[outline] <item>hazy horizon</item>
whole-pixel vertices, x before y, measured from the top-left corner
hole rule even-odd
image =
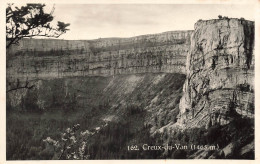
[[[231,18],[240,18],[242,17],[248,20],[254,21],[254,5],[226,4],[189,4],[191,5],[183,4],[116,4],[55,4],[54,21],[62,21],[66,23],[70,23],[69,30],[66,34],[62,35],[57,39],[74,40],[89,40],[103,38],[124,38],[142,35],[160,33],[170,31],[175,31],[194,30],[194,24],[200,19],[204,20],[213,19],[217,19],[218,15],[227,16]],[[47,8],[51,9],[53,4],[47,4]]]

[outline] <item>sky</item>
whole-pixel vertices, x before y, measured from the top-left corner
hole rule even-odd
[[[55,9],[54,14],[55,18],[54,21],[61,21],[71,24],[68,32],[60,37],[59,39],[67,39],[71,40],[84,39],[92,39],[114,37],[130,37],[140,35],[158,33],[167,31],[184,30],[193,30],[195,22],[200,19],[204,20],[213,19],[217,19],[219,15],[237,18],[242,17],[249,20],[254,20],[254,6],[250,5],[240,4],[233,5],[231,4],[209,5],[205,4],[201,5],[195,4],[190,5],[172,4],[163,4],[159,5],[145,4],[74,4],[55,4]],[[52,4],[47,6],[51,8]]]

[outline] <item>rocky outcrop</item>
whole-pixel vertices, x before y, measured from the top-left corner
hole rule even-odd
[[[179,73],[187,75],[185,83],[183,87],[183,95],[179,106],[180,110],[178,124],[185,127],[206,126],[210,126],[217,123],[224,124],[228,123],[230,119],[233,115],[238,113],[252,118],[254,114],[254,22],[243,20],[245,19],[231,19],[225,18],[205,21],[198,21],[195,25],[195,31],[183,31],[167,32],[159,34],[138,36],[129,38],[113,38],[79,41],[35,39],[22,40],[19,46],[13,46],[7,53],[7,88],[11,87],[17,84],[17,78],[21,81],[30,80],[65,78],[69,77],[98,76],[107,76],[123,74],[151,73]]]
[[[175,31],[158,34],[138,36],[129,38],[112,38],[92,40],[81,40],[77,41],[73,40],[34,39],[25,39],[21,41],[19,46],[12,46],[7,53],[7,76],[9,79],[14,78],[23,78],[36,79],[41,78],[48,79],[78,76],[107,76],[119,74],[129,74],[151,72],[185,73],[185,68],[186,58],[190,45],[190,35],[193,31]]]
[[[184,94],[180,102],[180,111],[178,123],[185,127],[198,127],[206,125],[210,126],[216,123],[224,124],[228,123],[230,119],[234,114],[238,113],[252,118],[254,114],[254,22],[237,19],[216,19],[218,20],[198,21],[195,25],[195,30],[191,38],[191,49],[187,57],[187,75],[183,90]]]
[[[44,119],[50,114],[54,124],[59,124],[52,117],[70,118],[83,121],[81,125],[87,124],[87,120],[99,128],[110,123],[125,124],[125,120],[130,122],[127,128],[132,139],[127,139],[127,144],[138,141],[139,136],[145,136],[150,133],[155,138],[151,139],[161,145],[180,143],[184,145],[191,143],[198,146],[212,144],[211,149],[188,150],[186,157],[192,159],[201,158],[220,159],[229,158],[254,159],[254,125],[253,121],[254,113],[254,22],[238,19],[231,19],[226,18],[217,20],[199,21],[195,24],[195,31],[168,32],[154,35],[147,35],[129,38],[118,38],[100,39],[88,41],[76,41],[33,39],[22,40],[19,46],[15,46],[7,51],[7,88],[6,101],[7,111],[17,110],[43,113]],[[177,157],[177,151],[162,151],[160,158]],[[9,113],[9,124],[16,120],[17,116],[12,120]],[[242,118],[238,115],[246,116],[250,118]],[[195,127],[206,127],[207,130]],[[70,123],[71,119],[64,119]],[[154,140],[157,136],[159,140]]]

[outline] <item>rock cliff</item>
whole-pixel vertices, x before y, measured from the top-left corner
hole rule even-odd
[[[254,22],[249,21],[242,19],[231,19],[226,18],[203,21],[201,20],[196,23],[194,31],[176,31],[150,35],[145,35],[128,38],[111,38],[91,40],[77,40],[29,39],[25,39],[21,41],[19,46],[14,46],[9,49],[7,53],[7,89],[16,86],[18,78],[20,83],[26,79],[32,80],[45,79],[51,79],[68,77],[97,76],[108,76],[122,74],[151,73],[177,73],[186,74],[186,79],[183,89],[183,94],[179,106],[180,110],[178,124],[184,127],[209,126],[213,125],[217,123],[224,124],[228,123],[231,116],[237,113],[249,117],[253,117],[254,113]]]
[[[227,124],[232,116],[237,113],[250,117],[253,117],[254,113],[254,22],[248,21],[241,19],[219,19],[215,20],[199,21],[195,24],[195,30],[191,37],[191,47],[187,59],[186,69],[187,75],[185,83],[183,87],[183,95],[179,104],[180,111],[178,123],[184,127],[200,127],[205,125],[210,126],[219,123],[222,125]]]
[[[190,44],[190,36],[193,31],[175,31],[171,32],[165,32],[160,34],[146,35],[128,38],[111,38],[92,40],[65,40],[43,39],[25,39],[21,41],[19,46],[12,46],[7,53],[7,76],[9,79],[22,78],[36,79],[41,78],[48,79],[65,77],[84,76],[107,76],[119,74],[127,74],[151,72],[185,73],[186,56],[189,50]]]
[[[122,128],[129,131],[125,145],[138,144],[138,136],[142,144],[149,141],[153,143],[172,145],[177,143],[198,145],[211,144],[218,147],[218,150],[208,149],[187,150],[186,158],[194,159],[199,158],[231,158],[254,159],[254,118],[254,95],[254,22],[238,19],[223,18],[214,20],[198,21],[195,25],[194,31],[180,31],[126,38],[112,38],[92,40],[80,40],[76,41],[44,39],[25,39],[21,41],[19,46],[14,46],[7,50],[7,123],[9,132],[8,141],[16,136],[18,124],[26,126],[25,122],[31,120],[30,127],[34,124],[36,130],[39,124],[39,133],[48,134],[50,129],[59,132],[60,124],[71,124],[73,120],[82,125],[98,128],[104,128],[109,124],[128,125]],[[39,145],[36,140],[43,141],[36,131],[30,134],[22,128],[20,132],[32,137],[24,141],[25,145],[31,140]],[[156,158],[180,158],[177,151],[164,151]],[[24,149],[24,144],[17,143],[13,145],[14,149]],[[123,144],[118,136],[115,141],[120,144],[120,150]],[[14,154],[7,143],[9,154]],[[35,115],[40,114],[38,125]],[[33,119],[22,116],[32,114]],[[21,118],[27,120],[22,122],[16,122]],[[11,124],[13,124],[13,133],[10,133]],[[24,111],[16,115],[16,110]],[[95,137],[100,139],[112,137]],[[93,140],[95,142],[100,143],[100,140]],[[40,124],[47,127],[43,129]],[[13,116],[9,111],[14,112]]]

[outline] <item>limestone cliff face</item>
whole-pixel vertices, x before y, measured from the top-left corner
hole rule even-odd
[[[191,38],[191,49],[187,57],[187,75],[183,90],[184,94],[180,102],[180,118],[178,122],[182,125],[187,127],[191,127],[216,124],[214,123],[226,124],[235,112],[252,118],[254,111],[254,22],[236,19],[217,19],[219,20],[198,21],[195,25],[195,30]]]
[[[7,53],[7,76],[9,79],[14,78],[27,78],[31,79],[44,78],[54,78],[80,76],[87,76],[91,75],[98,76],[108,76],[118,74],[128,74],[150,72],[160,72],[181,73],[185,73],[186,58],[190,45],[190,36],[193,31],[174,31],[158,34],[146,35],[128,38],[112,38],[92,40],[83,40],[79,41],[44,39],[26,39],[22,40],[19,46],[13,46]]]
[[[95,76],[108,76],[122,74],[151,73],[177,73],[186,74],[186,79],[183,89],[183,94],[179,106],[180,110],[178,123],[185,127],[191,127],[209,125],[217,123],[224,124],[228,123],[233,115],[237,113],[250,117],[254,116],[254,22],[237,19],[216,19],[218,20],[198,21],[195,25],[195,31],[183,31],[167,32],[159,34],[138,36],[129,38],[112,38],[92,40],[78,41],[36,39],[22,40],[19,46],[13,46],[7,53],[7,89],[17,86],[17,79],[19,79],[21,84],[24,79],[35,80],[40,80],[72,77]],[[18,91],[10,94],[17,99],[23,95]]]

